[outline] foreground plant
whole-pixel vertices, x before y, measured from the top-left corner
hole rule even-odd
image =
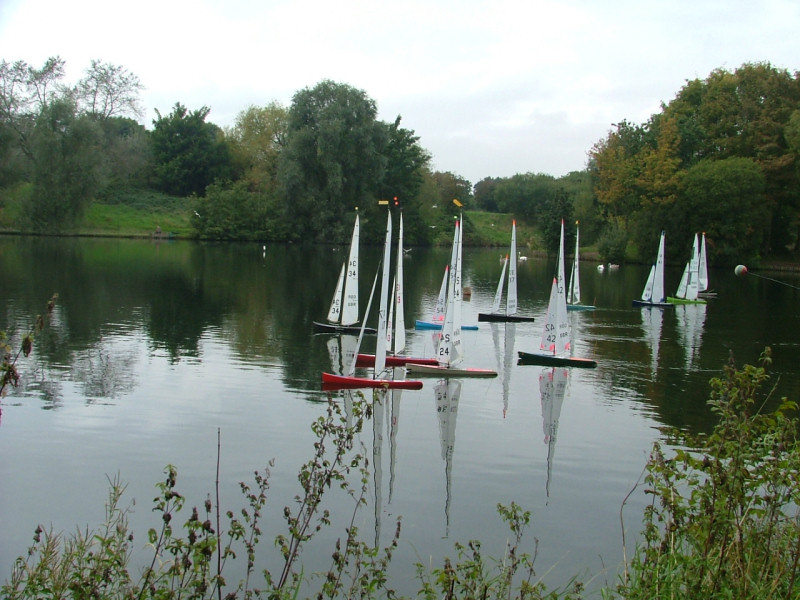
[[[768,414],[763,409],[771,394],[763,394],[760,389],[768,379],[766,368],[771,362],[769,347],[761,355],[760,366],[746,365],[738,371],[732,361],[725,367],[724,377],[711,380],[710,406],[720,420],[709,436],[692,436],[672,430],[672,445],[678,448],[667,454],[659,443],[655,445],[646,468],[646,492],[653,495],[653,502],[646,510],[641,544],[628,567],[619,591],[627,599],[692,598],[782,599],[800,596],[797,579],[800,559],[800,525],[797,508],[800,504],[800,449],[797,438],[797,420],[788,414],[797,410],[796,403],[783,399],[775,412]]]
[[[17,387],[20,382],[20,375],[17,369],[17,362],[21,356],[28,357],[32,351],[35,335],[42,331],[52,315],[58,295],[54,294],[47,303],[45,315],[38,314],[30,331],[23,336],[16,351],[12,346],[9,340],[7,331],[0,331],[0,374],[0,398],[6,395],[8,386]],[[0,408],[0,416],[3,412]]]

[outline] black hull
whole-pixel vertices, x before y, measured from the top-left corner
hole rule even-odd
[[[674,304],[669,302],[651,302],[640,300],[633,300],[632,302],[633,306],[645,308],[667,308],[674,307]]]
[[[531,317],[512,315],[506,315],[490,313],[478,313],[478,321],[485,322],[510,322],[514,323],[521,322],[533,322],[535,317]]]
[[[518,365],[563,366],[585,368],[595,368],[597,365],[596,361],[590,359],[571,357],[559,357],[534,353],[518,352]]]
[[[361,331],[361,326],[344,326],[327,323],[322,323],[314,321],[314,326],[318,331],[328,333],[348,333],[358,335]],[[369,334],[377,334],[376,328],[364,327],[364,333]]]

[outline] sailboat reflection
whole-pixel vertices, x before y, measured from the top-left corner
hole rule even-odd
[[[387,390],[375,390],[373,394],[373,413],[372,417],[373,431],[373,450],[372,454],[374,499],[375,533],[375,548],[379,547],[380,543],[381,523],[381,513],[383,508],[382,495],[382,464],[383,430],[385,418],[386,400],[386,396]]]
[[[678,326],[678,335],[685,351],[686,364],[686,368],[689,369],[693,366],[699,355],[702,340],[702,336],[706,315],[707,304],[682,304],[676,306],[676,315]]]
[[[434,387],[437,412],[439,423],[440,437],[442,458],[445,462],[446,488],[445,511],[446,524],[445,537],[449,537],[451,491],[452,483],[452,465],[457,414],[462,382],[458,380],[448,379],[440,379]]]
[[[382,389],[373,391],[373,475],[374,499],[375,537],[375,546],[379,547],[381,531],[381,516],[384,508],[383,501],[383,449],[385,432],[388,431],[389,443],[389,477],[387,505],[391,504],[394,486],[396,455],[396,443],[399,424],[400,406],[402,390],[398,389],[387,390]],[[395,368],[394,379],[403,379],[405,372],[403,368]],[[389,418],[387,423],[387,414]]]
[[[543,369],[538,380],[540,386],[544,440],[547,445],[547,465],[546,494],[549,499],[554,454],[560,415],[568,380],[569,370],[565,368],[555,367]]]
[[[354,359],[357,347],[358,339],[356,335],[346,334],[332,335],[326,342],[326,346],[330,357],[332,373],[343,375]],[[352,425],[352,412],[353,396],[354,390],[350,389],[335,390],[335,393],[342,398],[347,419],[346,423],[348,427]]]
[[[660,341],[663,323],[663,311],[659,309],[646,308],[641,310],[642,326],[651,351],[651,376],[654,381],[656,379],[658,366]]]
[[[492,334],[498,367],[498,371],[501,375],[502,380],[503,402],[503,418],[507,415],[511,371],[514,357],[515,323],[506,323],[503,325],[493,322],[491,325]],[[504,338],[502,350],[500,344],[500,334],[499,329],[504,327]]]

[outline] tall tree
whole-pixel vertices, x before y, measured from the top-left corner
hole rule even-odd
[[[616,130],[610,132],[607,138],[595,144],[590,154],[590,172],[593,178],[595,194],[600,205],[609,217],[615,218],[623,223],[638,209],[642,194],[638,185],[642,167],[640,153],[645,146],[643,128],[631,124],[626,121],[616,124]]]
[[[276,102],[263,106],[250,106],[239,113],[233,126],[226,134],[230,143],[233,162],[255,189],[270,190],[276,187],[277,170],[280,153],[286,144],[288,125],[288,109]]]
[[[52,57],[47,59],[41,68],[37,69],[22,61],[17,61],[12,64],[4,60],[0,61],[0,121],[8,130],[13,131],[19,149],[31,159],[30,138],[38,115],[44,111],[50,101],[63,95],[63,87],[60,82],[64,75],[65,62],[59,57]]]
[[[770,216],[763,210],[764,202],[765,178],[763,172],[752,158],[733,157],[721,160],[703,160],[687,171],[685,183],[690,218],[683,227],[691,232],[705,231],[707,235],[709,259],[713,264],[735,264],[758,259],[765,230],[765,222]]]
[[[208,185],[215,181],[229,179],[231,172],[231,162],[229,150],[220,128],[213,124],[204,122],[211,109],[205,106],[191,112],[180,103],[176,103],[171,113],[163,117],[156,109],[157,119],[153,120],[154,130],[150,133],[153,161],[153,168],[158,187],[167,193],[182,196],[194,194],[202,195]]]
[[[375,102],[362,91],[345,84],[324,80],[312,88],[305,88],[294,95],[290,110],[286,144],[279,162],[279,183],[286,206],[288,218],[295,231],[305,232],[308,239],[344,241],[348,227],[342,217],[351,214],[355,207],[368,208],[376,204],[377,184],[383,179],[386,160],[382,152],[386,144],[386,129],[376,121],[377,108]]]
[[[128,116],[141,117],[143,113],[139,103],[139,94],[144,88],[138,77],[123,67],[114,65],[96,60],[92,60],[90,66],[75,88],[76,98],[83,111],[103,119],[113,117]]]
[[[94,119],[77,114],[75,103],[68,98],[49,101],[37,119],[30,141],[31,153],[35,157],[33,175],[33,193],[25,214],[31,227],[37,231],[62,232],[71,228],[81,219],[99,184],[99,171],[101,163],[102,132]]]
[[[498,206],[495,194],[495,188],[500,178],[487,177],[475,184],[474,189],[474,199],[476,207],[483,211],[492,212],[498,212]]]
[[[420,203],[419,192],[422,186],[424,173],[430,161],[430,155],[419,143],[419,138],[413,130],[400,127],[401,118],[399,115],[393,123],[381,123],[386,131],[385,135],[386,143],[382,151],[386,164],[383,177],[376,191],[379,199],[397,200],[398,205],[404,212],[404,238],[408,244],[421,244],[426,242],[428,236],[427,227],[420,217]],[[375,233],[381,236],[384,229],[380,228]]]
[[[551,199],[556,192],[555,179],[551,175],[527,173],[513,176],[499,181],[495,189],[495,196],[500,212],[510,213],[531,223],[535,222],[540,216],[540,212],[545,203]]]

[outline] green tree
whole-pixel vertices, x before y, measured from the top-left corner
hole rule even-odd
[[[608,217],[616,217],[627,225],[627,220],[639,207],[642,194],[638,184],[642,168],[642,160],[640,153],[645,146],[644,128],[630,124],[626,120],[616,125],[616,130],[609,133],[607,138],[595,144],[590,153],[590,170],[593,180],[593,185],[598,202]]]
[[[500,179],[496,178],[487,177],[474,185],[474,200],[476,207],[483,211],[492,212],[498,212],[498,205],[495,194],[496,187]]]
[[[756,260],[760,257],[759,251],[765,230],[765,222],[769,217],[764,211],[764,175],[755,160],[739,157],[733,157],[717,161],[705,160],[692,167],[685,176],[687,205],[690,220],[684,225],[691,232],[704,230],[707,236],[709,259],[712,263],[729,265]]]
[[[565,231],[565,252],[569,252],[573,248],[575,236],[572,199],[565,189],[558,187],[550,198],[543,203],[540,212],[540,228],[545,247],[548,255],[558,255],[561,225],[563,219]]]
[[[512,214],[531,223],[535,222],[540,216],[540,212],[545,203],[551,199],[556,191],[555,178],[549,175],[529,173],[525,174],[518,174],[498,182],[495,191],[495,196],[499,211]]]
[[[385,160],[384,175],[377,188],[376,194],[379,199],[397,200],[397,205],[404,211],[404,240],[411,244],[425,243],[427,237],[427,226],[420,217],[420,199],[419,194],[423,181],[423,175],[430,161],[430,155],[419,143],[419,138],[414,131],[400,127],[401,118],[399,115],[393,123],[380,123],[385,129],[386,144],[382,150]],[[375,241],[379,241],[385,227],[381,226],[374,231]],[[375,223],[381,223],[381,219],[374,219]]]
[[[375,205],[378,183],[383,180],[386,159],[382,152],[386,145],[386,128],[376,120],[377,109],[375,102],[362,91],[348,85],[326,80],[311,88],[305,88],[295,94],[290,108],[286,145],[281,153],[278,168],[279,184],[291,230],[304,232],[307,239],[342,241],[346,239],[349,225],[341,219],[356,207],[364,208]]]
[[[263,106],[250,106],[238,114],[234,126],[225,134],[230,143],[232,159],[237,171],[242,172],[245,179],[249,181],[255,188],[263,190],[275,190],[279,156],[286,143],[288,124],[288,109],[276,102]]]
[[[800,215],[800,184],[799,157],[791,148],[785,133],[793,113],[800,104],[800,76],[773,67],[768,63],[747,63],[732,72],[722,69],[714,70],[705,81],[689,81],[673,101],[664,108],[664,115],[677,117],[680,134],[680,155],[687,169],[701,160],[711,158],[745,157],[755,160],[764,173],[764,209],[768,216],[762,238],[761,253],[778,253],[797,245],[797,225]]]
[[[38,117],[30,139],[30,150],[34,158],[33,177],[33,192],[25,213],[31,227],[36,231],[59,232],[64,231],[76,225],[82,217],[99,186],[102,160],[102,131],[94,119],[77,114],[74,102],[67,98],[50,101]]]
[[[171,113],[163,117],[156,109],[157,119],[153,120],[154,128],[150,136],[153,161],[153,170],[157,187],[166,193],[182,196],[194,194],[202,195],[208,185],[217,180],[228,180],[231,175],[231,159],[228,147],[220,128],[213,124],[205,121],[210,111],[206,106],[191,112],[180,103],[176,103]]]
[[[556,183],[568,193],[572,201],[573,217],[580,222],[582,245],[590,245],[596,241],[603,227],[603,223],[592,188],[592,181],[588,171],[573,171],[558,179]]]
[[[198,237],[205,239],[230,240],[269,240],[280,241],[286,238],[286,232],[281,225],[284,221],[280,212],[282,208],[276,199],[274,194],[264,190],[251,190],[247,181],[241,180],[232,184],[213,183],[207,187],[205,196],[197,199],[194,206],[193,227]]]

